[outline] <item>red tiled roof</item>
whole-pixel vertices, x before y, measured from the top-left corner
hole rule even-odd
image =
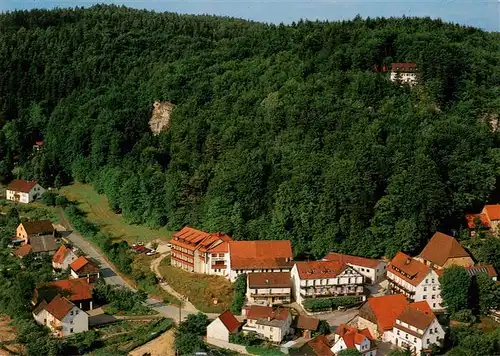
[[[408,324],[417,328],[417,329],[424,330],[429,326],[436,317],[430,309],[430,307],[428,311],[423,311],[417,308],[412,305],[408,305],[396,319]]]
[[[414,302],[409,304],[410,307],[418,310],[425,313],[432,313],[432,310],[428,302],[426,301],[420,301],[418,302]]]
[[[263,240],[259,241],[229,241],[229,248],[231,264],[231,269],[252,269],[263,268],[292,267],[293,263],[291,261],[293,257],[290,240]]]
[[[465,215],[466,221],[467,219],[467,224],[469,229],[474,229],[475,227],[475,221],[476,217],[480,217],[479,218],[485,228],[491,228],[490,222],[485,214],[481,213],[482,214],[471,214]]]
[[[302,315],[297,316],[297,324],[296,326],[298,329],[309,330],[313,331],[318,329],[319,323],[319,319]]]
[[[344,263],[375,269],[376,269],[379,264],[384,261],[372,259],[361,257],[330,252],[322,259],[328,261],[335,261],[346,262]]]
[[[74,306],[74,304],[67,299],[58,294],[49,304],[43,308],[52,315],[58,320],[63,320],[65,316],[69,313]]]
[[[54,255],[52,261],[54,263],[59,264],[63,263],[64,259],[65,259],[66,255],[70,250],[65,246],[67,245],[61,245],[57,251]]]
[[[95,268],[99,269],[99,267],[89,260],[83,256],[80,257],[70,264],[70,268],[74,271],[77,272],[87,265],[90,264],[94,266]]]
[[[379,328],[380,332],[392,329],[396,319],[398,317],[408,304],[406,297],[402,294],[395,294],[369,298],[367,301],[367,303],[372,311],[378,323]]]
[[[485,205],[483,209],[483,212],[485,212],[490,220],[500,220],[500,205],[496,204],[497,205]]]
[[[18,179],[11,181],[9,185],[7,186],[7,190],[18,192],[28,193],[36,186],[37,182],[36,181],[20,180],[16,180]]]
[[[341,324],[338,328],[337,326],[336,332],[339,336],[343,336],[347,333],[352,333],[359,334],[363,337],[367,337],[369,340],[373,341],[373,337],[370,332],[368,328],[360,329],[344,324]],[[364,339],[361,339],[361,343]],[[358,339],[359,341],[359,336]]]
[[[399,63],[393,63],[391,64],[392,68],[392,71],[413,71],[417,68],[417,64],[413,62],[401,62]]]
[[[230,333],[238,329],[240,325],[240,323],[228,309],[218,316],[218,317],[225,326]]]
[[[32,248],[31,245],[27,244],[26,244],[14,251],[14,254],[19,257],[24,257],[32,252]]]
[[[60,289],[69,293],[68,299],[75,302],[78,301],[92,299],[92,289],[86,278],[76,278],[78,279],[73,279],[59,280],[41,284],[36,287],[39,288],[45,286],[49,286],[55,288]]]
[[[260,273],[248,273],[248,282],[249,288],[291,288],[292,284],[289,272],[264,272]]]
[[[438,232],[436,232],[429,241],[422,251],[419,256],[425,260],[433,263],[436,265],[443,267],[448,259],[452,258],[471,257],[467,252],[454,237]]]
[[[428,275],[431,270],[431,268],[427,266],[423,263],[399,251],[389,264],[387,270],[395,274],[399,277],[411,284],[416,286]]]
[[[228,242],[223,242],[208,250],[208,252],[213,253],[224,253],[228,252]]]
[[[484,273],[488,274],[489,277],[493,278],[498,276],[498,275],[493,265],[476,265],[474,266],[470,266],[465,268],[469,275],[476,275],[479,273]]]
[[[348,267],[345,263],[337,261],[312,261],[308,262],[297,262],[296,266],[300,280],[312,279],[333,278],[345,270]]]
[[[247,319],[265,319],[269,317],[276,320],[286,320],[289,315],[289,311],[284,308],[272,308],[272,307],[252,305],[249,308],[247,312]]]
[[[175,245],[186,248],[192,251],[199,249],[200,251],[205,252],[215,246],[217,242],[222,241],[226,242],[232,240],[230,236],[220,232],[214,233],[209,233],[195,229],[186,225],[184,228],[174,234],[172,239],[168,242]]]
[[[307,343],[316,354],[318,356],[334,356],[334,354],[331,350],[330,347],[330,343],[325,335],[319,335],[307,342]]]

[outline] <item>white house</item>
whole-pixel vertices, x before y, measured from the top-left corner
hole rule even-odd
[[[289,272],[262,272],[260,273],[249,273],[247,276],[247,291],[246,295],[248,304],[257,304],[270,306],[274,304],[281,304],[291,302],[291,294],[292,284]]]
[[[407,62],[403,63],[392,63],[392,69],[390,75],[390,80],[394,82],[398,80],[402,83],[412,85],[416,84],[418,79],[417,76],[417,64],[412,62]]]
[[[227,310],[221,314],[213,321],[208,325],[207,330],[207,338],[222,340],[229,343],[229,334],[237,332],[241,324],[240,323],[229,310]]]
[[[411,301],[415,302],[422,301],[427,301],[433,310],[443,310],[442,299],[440,293],[440,285],[438,271],[415,259],[399,251],[387,267],[387,278],[389,282],[389,286],[393,293],[402,293]]]
[[[305,300],[309,298],[323,298],[348,295],[359,296],[361,300],[365,299],[363,292],[364,277],[358,272],[343,262],[335,261],[312,261],[310,262],[297,262],[292,269],[291,273],[292,281],[292,292],[295,300],[298,304],[302,305]]]
[[[73,250],[65,245],[61,245],[57,251],[54,255],[52,261],[53,269],[56,270],[65,270],[69,267],[71,263],[75,261],[78,257],[73,251]]]
[[[336,355],[342,351],[348,349],[353,349],[359,351],[364,356],[376,356],[377,352],[377,348],[373,340],[373,338],[370,332],[367,328],[361,330],[344,324],[341,324],[336,330],[334,342],[333,346],[331,347],[331,351]]]
[[[292,317],[288,309],[282,308],[275,308],[264,306],[260,306],[252,305],[246,311],[247,322],[242,329],[244,333],[254,332],[275,343],[280,343],[289,332],[292,321]]]
[[[384,260],[366,258],[357,256],[348,255],[331,252],[326,255],[322,260],[325,261],[338,261],[343,262],[350,266],[365,277],[365,283],[370,284],[375,284],[380,282],[384,280],[386,275],[387,264]]]
[[[422,350],[429,349],[432,344],[441,345],[446,333],[435,316],[428,306],[422,305],[418,308],[407,306],[401,314],[396,319],[392,333],[393,337],[391,341],[394,345],[403,348],[409,348],[415,355],[420,355]],[[428,304],[425,302],[413,303],[416,304]]]
[[[88,314],[79,308],[67,299],[58,294],[49,304],[43,302],[33,311],[33,315],[37,323],[44,325],[51,329],[54,334],[59,337],[65,337],[77,333],[86,331],[89,329]]]
[[[35,181],[19,180],[15,179],[7,186],[6,193],[6,199],[9,200],[21,203],[30,203],[39,198],[46,191]]]

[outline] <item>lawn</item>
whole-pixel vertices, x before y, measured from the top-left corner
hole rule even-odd
[[[17,203],[3,199],[0,199],[0,213],[6,213],[10,208],[14,207],[18,209],[21,219],[37,220],[41,220],[46,219],[50,220],[54,223],[59,223],[59,217],[58,219],[56,208],[46,206],[38,202],[34,202],[29,204],[23,204]]]
[[[210,313],[219,313],[229,308],[232,302],[234,292],[232,284],[228,280],[223,277],[210,275],[195,274],[170,266],[169,258],[165,258],[162,262],[159,268],[162,276],[171,287],[179,293],[187,297],[192,304],[200,311]],[[213,304],[216,299],[217,304]]]
[[[149,228],[145,226],[128,224],[120,214],[116,214],[109,208],[107,196],[98,194],[90,185],[78,183],[75,183],[69,186],[62,187],[59,191],[60,195],[64,195],[70,200],[77,201],[81,210],[87,213],[87,219],[91,222],[98,224],[102,229],[110,234],[114,239],[125,240],[131,243],[138,241],[142,241],[146,242],[156,239],[166,240],[170,239],[172,233],[164,228],[158,229]]]

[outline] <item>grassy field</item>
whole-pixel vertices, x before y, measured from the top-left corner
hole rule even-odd
[[[6,213],[10,208],[15,207],[18,209],[21,219],[38,220],[46,219],[50,220],[54,223],[59,223],[59,218],[55,207],[49,207],[44,205],[39,202],[35,202],[28,204],[23,204],[17,203],[3,199],[4,200],[0,200],[0,213]]]
[[[115,214],[109,207],[107,198],[103,195],[99,195],[90,185],[75,183],[75,184],[61,188],[58,193],[66,196],[69,200],[77,201],[81,210],[88,214],[87,217],[88,220],[99,225],[101,229],[109,233],[114,239],[125,240],[131,243],[138,241],[142,241],[146,242],[156,239],[166,240],[170,239],[172,232],[165,229],[152,229],[145,226],[128,224],[120,214]]]
[[[172,288],[179,293],[187,297],[192,304],[200,311],[210,313],[219,313],[229,308],[232,302],[234,292],[232,284],[228,280],[223,277],[209,275],[193,274],[171,266],[168,258],[165,258],[160,265],[160,270],[161,274]],[[217,304],[214,304],[214,299],[217,299]]]

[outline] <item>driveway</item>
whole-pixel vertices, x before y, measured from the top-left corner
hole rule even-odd
[[[358,315],[359,313],[358,309],[350,309],[343,311],[334,311],[329,313],[313,316],[321,320],[326,320],[330,326],[337,327],[341,324],[346,324]]]

